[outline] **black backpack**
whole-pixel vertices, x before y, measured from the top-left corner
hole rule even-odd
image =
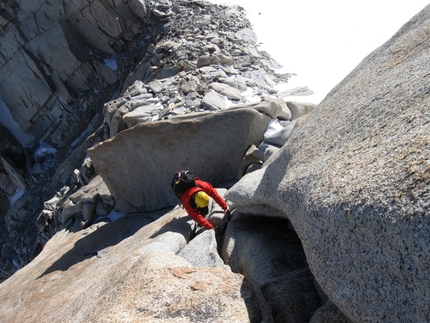
[[[171,182],[171,186],[175,194],[179,199],[179,194],[183,194],[184,193],[189,189],[196,186],[195,180],[195,176],[192,174],[187,170],[181,170],[183,171],[179,171],[174,174]]]

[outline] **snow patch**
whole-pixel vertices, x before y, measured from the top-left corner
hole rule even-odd
[[[22,189],[17,189],[14,195],[9,198],[10,205],[12,205],[21,197],[22,197],[25,191],[21,190]]]
[[[122,212],[117,211],[114,209],[106,216],[111,220],[109,221],[113,222],[123,217],[124,217],[125,214]]]
[[[109,58],[103,60],[106,66],[110,68],[111,70],[116,71],[118,69],[116,56],[113,56]]]
[[[268,124],[267,128],[263,135],[263,138],[265,138],[269,137],[282,130],[283,128],[283,126],[279,123],[278,119],[272,119]]]
[[[5,127],[9,129],[14,136],[23,147],[28,147],[34,139],[34,137],[22,130],[18,123],[14,120],[11,114],[9,109],[6,105],[1,96],[0,97],[0,121]]]
[[[48,155],[56,155],[54,154],[58,151],[57,150],[47,143],[42,141],[40,141],[39,144],[39,146],[34,153],[34,157],[36,160],[47,156]]]

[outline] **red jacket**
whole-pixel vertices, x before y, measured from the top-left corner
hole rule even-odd
[[[213,187],[210,183],[201,180],[197,178],[195,181],[197,186],[191,188],[184,193],[180,195],[181,200],[184,207],[190,217],[200,225],[206,229],[212,229],[213,225],[205,219],[205,217],[200,214],[197,208],[193,209],[190,205],[189,202],[192,197],[195,193],[199,191],[203,191],[215,200],[217,203],[224,211],[227,210],[228,206],[226,202]]]

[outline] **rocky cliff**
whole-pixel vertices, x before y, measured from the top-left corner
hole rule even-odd
[[[103,123],[102,107],[105,102],[119,94],[123,83],[148,47],[163,31],[162,13],[168,9],[161,3],[146,3],[142,1],[32,1],[28,2],[2,1],[0,7],[0,96],[14,120],[1,127],[0,150],[0,195],[2,203],[2,219],[1,236],[4,247],[2,253],[2,267],[11,267],[10,255],[14,254],[16,268],[28,262],[40,249],[36,243],[34,221],[44,204],[34,200],[45,201],[61,187],[85,155],[85,150],[103,137],[103,133],[97,133],[87,140]],[[6,119],[6,113],[2,109],[2,124]]]
[[[316,107],[295,102],[286,96],[310,92],[305,88],[278,91],[278,85],[287,83],[290,75],[278,75],[273,69],[276,63],[256,46],[256,39],[242,9],[212,5],[206,2],[185,0],[149,2],[103,2],[103,10],[127,12],[132,24],[124,24],[124,47],[96,38],[84,40],[96,48],[115,51],[119,56],[134,48],[130,69],[121,70],[108,97],[98,96],[104,103],[99,110],[100,128],[92,124],[79,142],[52,163],[51,171],[36,177],[38,185],[28,179],[16,161],[27,161],[26,152],[6,130],[1,161],[10,184],[8,198],[19,184],[26,193],[10,207],[6,207],[5,226],[9,240],[2,249],[2,273],[14,275],[0,285],[0,306],[5,322],[110,322],[115,321],[144,322],[429,322],[428,297],[428,196],[429,192],[428,97],[430,7],[425,8],[386,43],[372,53]],[[208,220],[224,230],[217,236],[214,230],[202,231],[179,206],[169,187],[170,174],[181,168],[189,168],[199,176],[214,183],[233,211],[228,223],[216,203],[210,207]],[[86,6],[64,3],[61,14],[73,7],[79,12],[69,23],[78,32],[84,16],[93,24],[96,3]],[[15,12],[39,11],[3,4],[3,16]],[[149,29],[157,37],[147,37]]]

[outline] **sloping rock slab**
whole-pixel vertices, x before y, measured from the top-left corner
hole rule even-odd
[[[188,169],[198,176],[216,186],[236,178],[243,157],[248,148],[253,144],[259,145],[270,118],[252,109],[236,109],[213,113],[197,114],[190,117],[179,117],[157,122],[147,122],[121,132],[116,136],[88,150],[89,155],[97,172],[101,175],[116,201],[116,209],[125,212],[156,210],[168,206],[174,205],[178,202],[171,190],[170,181],[174,172],[181,169]]]
[[[320,285],[333,303],[354,322],[429,322],[430,250],[430,138],[430,82],[430,6],[427,6],[387,42],[372,53],[329,94],[319,107],[291,136],[288,142],[277,155],[267,163],[260,184],[253,187],[253,192],[258,200],[278,209],[290,219],[302,242],[311,269]]]
[[[242,276],[220,268],[194,267],[183,258],[175,254],[185,246],[189,237],[190,227],[186,214],[181,208],[168,212],[148,213],[144,215],[123,218],[112,223],[94,225],[85,230],[71,231],[64,230],[55,235],[45,246],[44,250],[28,265],[0,285],[0,310],[2,314],[1,321],[6,323],[23,322],[206,322],[234,322],[261,321],[252,286],[244,280]]]

